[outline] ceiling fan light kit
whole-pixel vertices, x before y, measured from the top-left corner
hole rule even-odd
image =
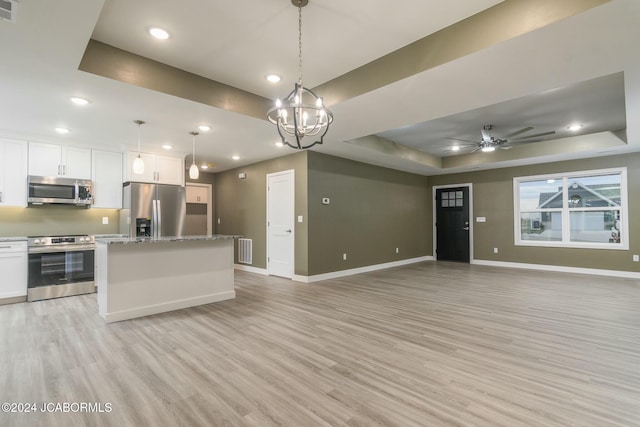
[[[324,106],[322,98],[317,96],[314,92],[304,86],[302,70],[302,8],[308,4],[308,0],[291,0],[292,4],[298,8],[298,80],[293,89],[285,98],[276,100],[275,105],[266,113],[270,122],[275,124],[283,144],[295,149],[308,149],[317,144],[322,144],[330,125],[333,121],[333,113]]]

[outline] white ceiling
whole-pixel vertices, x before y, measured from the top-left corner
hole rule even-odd
[[[0,65],[0,136],[119,149],[134,148],[137,136],[135,118],[148,122],[143,128],[143,151],[161,151],[160,144],[171,143],[177,153],[191,152],[191,131],[202,122],[214,127],[197,137],[197,158],[217,163],[216,172],[293,152],[286,148],[276,148],[277,133],[268,122],[80,71],[78,66],[90,38],[271,99],[290,92],[297,73],[297,11],[288,0],[238,0],[233,2],[144,0],[19,0],[16,24],[0,20],[0,38],[3,47]],[[640,60],[636,44],[640,37],[640,1],[615,0],[562,21],[487,48],[331,106],[336,121],[318,151],[427,175],[446,171],[344,142],[376,134],[427,152],[442,150],[442,135],[472,140],[483,124],[501,125],[500,135],[529,125],[541,130],[551,126],[559,130],[565,121],[582,120],[578,103],[566,102],[566,109],[540,97],[557,89],[569,91],[580,83],[623,71],[628,144],[617,151],[640,151]],[[500,2],[494,1],[406,0],[400,4],[383,0],[312,0],[303,10],[304,73],[306,86],[314,87]],[[161,43],[145,34],[150,25],[165,26],[173,37]],[[67,101],[71,95],[91,99],[91,104],[81,109]],[[283,76],[283,82],[273,87],[263,77],[273,72]],[[557,159],[593,156],[598,153],[582,151],[553,157]],[[71,129],[69,135],[59,136],[53,130],[57,125]],[[438,128],[431,138],[416,139],[415,135]],[[549,156],[529,157],[528,162],[549,161]],[[510,112],[508,103],[519,98],[521,105]],[[521,112],[538,101],[536,114]],[[585,132],[601,131],[614,124],[602,124]],[[508,164],[496,162],[483,167],[498,167]],[[610,122],[620,124],[619,113]],[[235,153],[241,160],[230,160]]]

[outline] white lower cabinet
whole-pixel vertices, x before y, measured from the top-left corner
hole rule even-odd
[[[9,242],[4,242],[0,241],[0,299],[25,296],[27,295],[27,282],[28,266],[27,241]]]

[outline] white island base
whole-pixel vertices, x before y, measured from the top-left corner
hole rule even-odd
[[[212,303],[235,298],[233,261],[234,236],[200,236],[180,238],[166,238],[150,240],[122,239],[124,238],[96,240],[96,279],[99,314],[109,323],[200,305]]]

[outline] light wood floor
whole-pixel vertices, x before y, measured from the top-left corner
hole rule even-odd
[[[97,315],[96,294],[0,307],[0,402],[72,402],[111,403],[111,413],[0,414],[0,426],[130,426],[412,426],[484,425],[489,426],[640,426],[640,281],[634,280],[496,268],[459,264],[430,262],[308,285],[236,271],[237,300],[107,325]]]

